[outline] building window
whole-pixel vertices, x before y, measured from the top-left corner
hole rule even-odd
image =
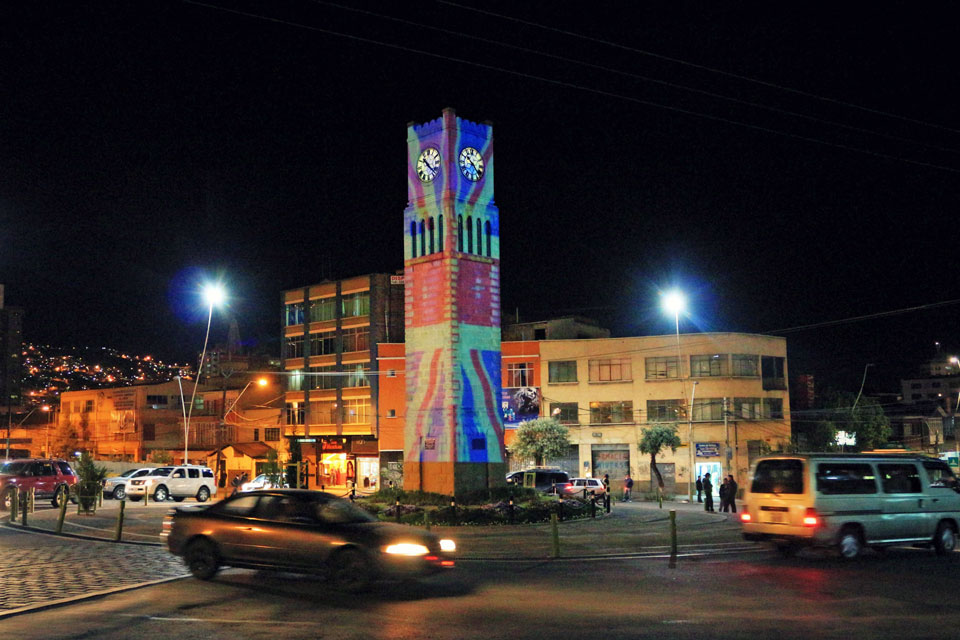
[[[369,386],[368,372],[371,370],[369,364],[356,364],[354,365],[345,365],[348,371],[344,381],[344,387],[365,387]]]
[[[310,355],[314,356],[336,354],[336,334],[334,330],[323,332],[310,334]]]
[[[674,379],[678,378],[678,358],[675,356],[667,356],[665,357],[651,357],[645,358],[645,379]]]
[[[410,224],[411,251],[411,257],[416,259],[417,255],[417,241],[416,222],[412,221]]]
[[[316,322],[331,321],[336,319],[336,299],[332,297],[320,299],[310,301],[310,322]]]
[[[303,374],[302,370],[292,370],[287,377],[287,391],[299,391],[303,390]]]
[[[466,221],[467,231],[467,252],[472,254],[473,250],[473,232],[472,217],[468,216]]]
[[[633,423],[633,418],[632,401],[626,401],[622,402],[590,402],[590,423],[595,424],[626,423]]]
[[[762,388],[765,390],[786,390],[785,375],[785,358],[781,357],[767,356],[761,356]]]
[[[342,330],[343,350],[344,353],[360,351],[365,351],[369,349],[369,327],[356,327]]]
[[[325,401],[310,401],[310,424],[336,424],[337,420],[337,402],[330,400]]]
[[[435,233],[434,220],[431,216],[428,220],[429,238],[429,253],[432,254],[435,252]]]
[[[391,418],[396,417],[396,410],[394,409],[388,409],[387,412],[387,416],[385,417]]]
[[[551,383],[562,383],[577,382],[577,361],[554,361],[548,363],[548,381]]]
[[[489,221],[485,221],[486,245],[486,253],[487,257],[492,257],[492,251],[491,247],[492,235],[491,223]]]
[[[286,425],[304,425],[304,406],[298,403],[290,403],[286,405]]]
[[[254,428],[253,431],[253,436],[252,440],[255,442],[259,441],[259,428]]]
[[[758,419],[762,416],[761,398],[734,398],[734,416],[739,419],[740,418],[749,420]]]
[[[783,410],[783,398],[763,398],[763,417],[767,419],[783,419],[784,415]]]
[[[95,408],[94,407],[94,400],[85,400],[83,412],[87,413],[94,412]],[[166,397],[162,397],[164,398],[164,404],[166,404]]]
[[[280,428],[264,428],[264,441],[269,442],[276,442],[280,441]]]
[[[579,424],[579,412],[578,403],[550,403],[549,407],[551,416],[558,420],[561,424]]]
[[[589,360],[589,382],[631,381],[632,379],[630,358],[610,358],[610,359]]]
[[[672,422],[682,419],[682,407],[681,400],[677,399],[671,399],[667,400],[647,400],[647,422]]]
[[[284,354],[287,359],[298,358],[302,358],[304,354],[304,337],[301,335],[297,336],[287,337],[285,340],[285,347]]]
[[[702,399],[694,399],[693,408],[693,421],[718,421],[723,420],[723,399],[719,398],[706,398]]]
[[[690,355],[691,376],[696,377],[708,377],[729,376],[729,360],[727,354],[711,354],[707,355]]]
[[[304,321],[303,303],[286,304],[286,326],[302,325]]]
[[[464,249],[463,238],[463,216],[458,214],[457,225],[457,250],[462,253]]]
[[[310,375],[310,389],[335,389],[337,386],[337,376],[333,375],[336,371],[336,365],[327,365],[327,366],[310,367],[310,373],[315,375]]]
[[[350,317],[365,316],[369,315],[370,297],[369,291],[364,291],[342,296],[342,317]]]
[[[759,356],[746,354],[732,354],[732,375],[739,377],[758,377],[759,373],[758,364],[759,360]]]
[[[420,247],[420,256],[426,255],[426,244],[425,223],[421,220],[419,223]]]
[[[524,387],[533,386],[533,363],[528,362],[522,363],[514,363],[508,364],[507,371],[507,387]]]
[[[483,255],[482,223],[480,218],[477,218],[476,223],[476,231],[477,251],[477,255]]]
[[[168,397],[164,395],[146,395],[146,404],[150,406],[153,409],[166,409],[168,404]],[[91,403],[86,411],[93,411],[92,401],[87,401]]]
[[[443,253],[444,247],[444,227],[443,214],[438,217],[438,251]]]
[[[343,424],[361,424],[370,422],[370,409],[371,407],[369,399],[348,399],[343,401]]]

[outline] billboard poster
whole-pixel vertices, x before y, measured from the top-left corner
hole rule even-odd
[[[521,387],[517,388],[502,388],[501,405],[504,425],[508,427],[515,427],[522,422],[538,418],[540,414],[540,396],[539,389],[535,387]]]

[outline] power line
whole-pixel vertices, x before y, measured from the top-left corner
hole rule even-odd
[[[960,133],[960,131],[949,127],[879,110],[832,98],[826,97],[770,82],[706,66],[605,40],[561,29],[522,19],[464,5],[448,0],[434,0],[439,3],[523,24],[620,49],[693,68],[780,90],[829,103],[836,104],[886,117],[905,121],[955,133]]]
[[[951,300],[921,305],[895,310],[859,316],[843,319],[810,324],[784,329],[764,332],[767,334],[780,334],[796,332],[811,329],[833,326],[866,320],[893,316],[916,311],[924,310],[957,304],[960,303],[960,298]]]
[[[251,18],[336,36],[356,41],[385,47],[516,76],[522,78],[536,81],[625,101],[754,130],[797,140],[919,166],[960,174],[960,169],[901,157],[879,152],[761,126],[727,118],[703,113],[599,89],[497,66],[454,57],[405,46],[323,28],[219,6],[193,0],[180,0],[184,3]]]

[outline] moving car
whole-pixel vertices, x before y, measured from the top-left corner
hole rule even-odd
[[[120,500],[126,499],[126,485],[131,479],[141,477],[147,475],[155,469],[153,468],[135,468],[123,472],[120,476],[109,477],[104,480],[103,486],[104,496]]]
[[[276,488],[280,488],[282,483],[274,483],[269,474],[261,474],[252,480],[241,484],[239,488],[240,492],[246,492],[261,489]]]
[[[887,454],[803,454],[769,456],[757,460],[744,497],[740,518],[746,540],[772,540],[783,553],[789,553],[804,545],[835,547],[844,558],[856,558],[866,546],[881,549],[886,546],[907,544],[934,548],[940,556],[955,550],[960,521],[960,497],[957,480],[949,466],[941,460],[919,455]]]
[[[179,502],[188,497],[195,497],[197,501],[204,502],[217,493],[217,487],[213,472],[209,467],[194,465],[181,465],[156,468],[147,475],[129,480],[126,491],[130,501],[139,501],[145,494],[155,501],[161,502],[171,498]]]
[[[506,478],[507,484],[513,484],[520,487],[524,486],[524,479],[525,474],[530,473],[534,474],[534,488],[540,491],[550,493],[556,492],[560,493],[564,493],[564,486],[571,481],[568,473],[557,468],[543,468],[539,467],[530,469],[515,471],[507,474]]]
[[[606,492],[605,488],[601,480],[596,478],[573,478],[568,485],[565,485],[564,492],[566,495],[591,497],[592,495],[601,496]]]
[[[11,509],[13,491],[13,487],[18,487],[20,491],[34,490],[35,499],[50,499],[53,506],[57,507],[71,494],[71,488],[77,484],[78,478],[70,464],[63,460],[53,459],[22,459],[9,461],[0,465],[0,510],[6,511]]]
[[[339,588],[353,592],[366,589],[374,580],[391,577],[411,577],[427,575],[455,565],[448,555],[456,549],[455,543],[424,530],[379,521],[349,501],[323,492],[295,489],[271,489],[238,494],[215,504],[174,508],[164,520],[161,535],[172,553],[182,557],[195,578],[210,580],[222,565],[303,573],[326,573]]]

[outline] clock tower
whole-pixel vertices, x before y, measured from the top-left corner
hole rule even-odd
[[[426,123],[407,125],[408,203],[404,213],[406,393],[404,488],[452,495],[504,484],[506,470],[501,409],[501,357],[499,215],[494,200],[494,163],[492,126],[488,123],[474,123],[457,117],[453,109],[444,109],[440,118]]]

